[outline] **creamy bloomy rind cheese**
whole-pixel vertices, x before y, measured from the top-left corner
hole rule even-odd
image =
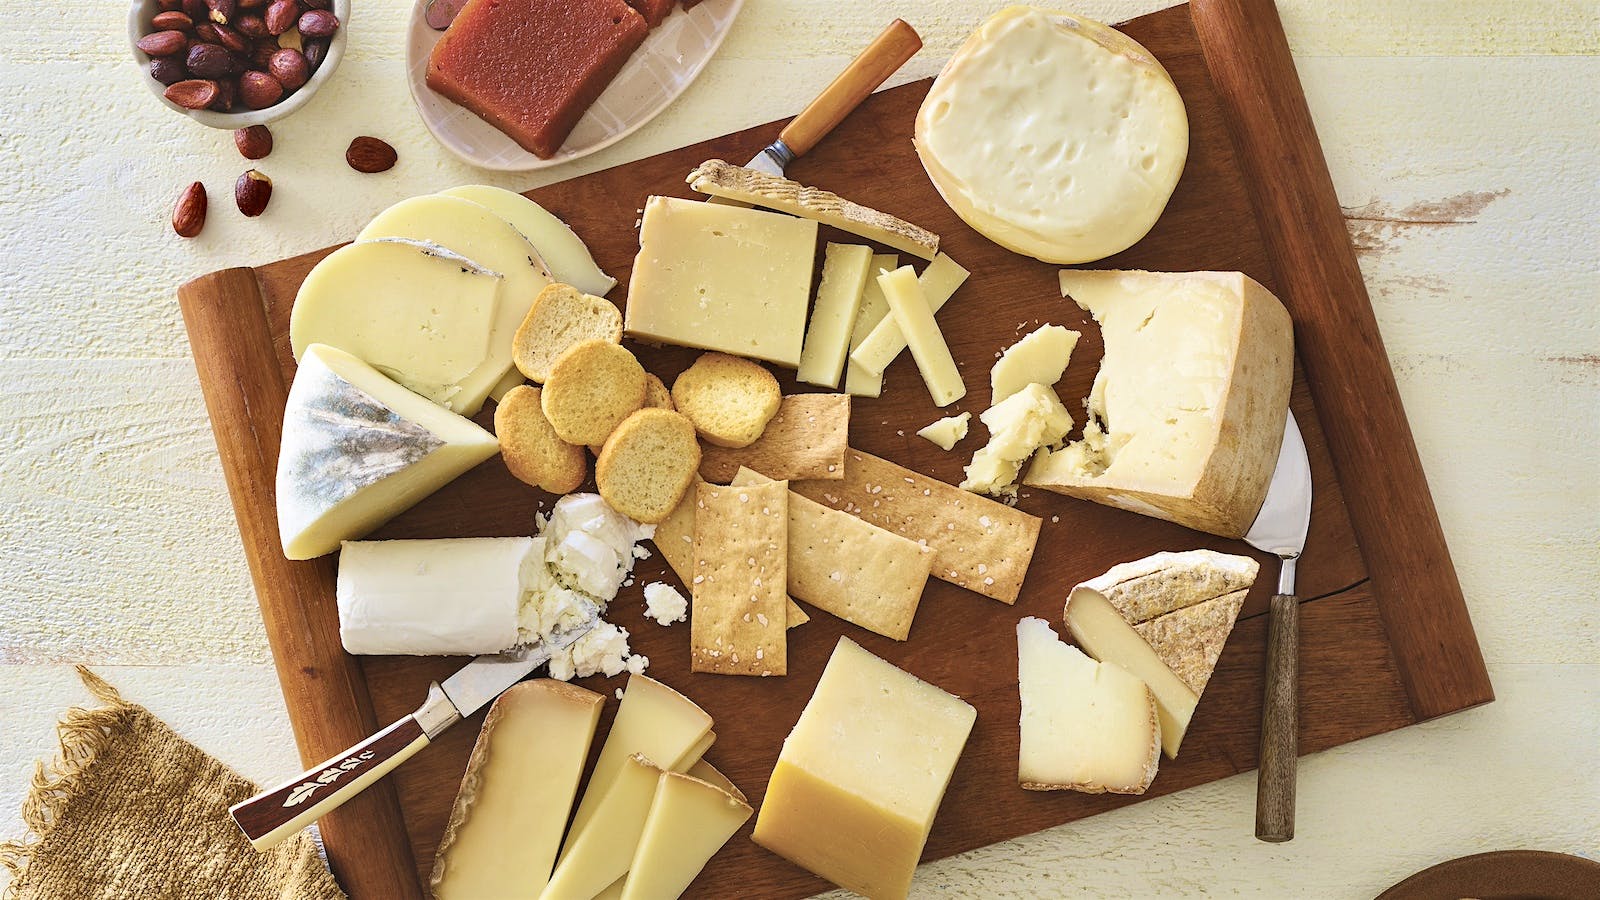
[[[755,842],[840,886],[872,898],[905,897],[938,808],[975,721],[976,712],[970,704],[887,663],[847,639],[841,638],[797,724],[785,741],[764,797],[753,835]]]
[[[1017,494],[1016,480],[1023,465],[1040,449],[1059,444],[1071,429],[1073,420],[1052,387],[1037,383],[1030,383],[980,414],[980,420],[990,431],[991,437],[984,447],[976,451],[970,464],[964,468],[965,478],[959,486],[963,489],[996,496],[1013,496]]]
[[[684,895],[694,878],[754,812],[744,798],[714,782],[680,773],[662,773],[621,893],[623,900],[675,900]]]
[[[490,341],[500,312],[502,275],[436,243],[397,239],[359,242],[338,249],[315,265],[301,284],[291,311],[289,330],[292,351],[299,360],[311,344],[326,344],[350,353],[412,391],[457,412],[474,413],[494,384],[482,385],[483,395],[476,395],[476,377],[490,365]]]
[[[538,679],[513,686],[496,699],[478,736],[437,853],[430,883],[432,894],[438,900],[478,900],[485,897],[537,899],[549,878],[603,704],[603,695],[557,681]]]
[[[588,248],[566,223],[534,201],[516,192],[487,185],[465,185],[439,192],[444,195],[456,197],[482,205],[508,222],[536,249],[557,282],[571,285],[584,293],[604,297],[616,283],[616,279],[604,273],[594,261]]]
[[[1006,349],[991,369],[991,405],[997,404],[1031,384],[1039,384],[1050,388],[1061,379],[1081,334],[1058,325],[1044,325],[1024,337]]]
[[[286,404],[276,477],[277,518],[284,552],[289,559],[309,559],[337,550],[341,541],[360,538],[499,451],[493,434],[399,385],[348,352],[315,343],[304,350]]]
[[[536,248],[510,223],[480,204],[447,195],[425,195],[406,199],[377,214],[358,236],[358,241],[394,238],[428,242],[442,246],[500,274],[503,280],[490,331],[487,360],[461,383],[462,401],[451,406],[466,415],[474,414],[488,395],[513,368],[512,340],[538,293],[553,281]]]
[[[1143,46],[1107,25],[1078,16],[1025,6],[1011,6],[986,19],[949,60],[924,99],[915,120],[915,148],[932,181],[954,211],[973,228],[1008,249],[1052,263],[1073,264],[1094,261],[1124,250],[1145,236],[1163,212],[1185,166],[1189,136],[1184,104],[1169,74]]]
[[[641,219],[640,249],[633,266],[626,307],[625,332],[637,340],[714,350],[795,368],[799,365],[806,324],[817,231],[817,222],[772,212],[665,197],[649,197]]]
[[[831,243],[826,244],[823,268],[797,374],[798,381],[830,388],[839,387],[853,328],[859,311],[861,299],[868,277],[872,254],[868,246]]]
[[[1106,351],[1087,402],[1089,417],[1083,439],[1038,455],[1024,477],[1025,483],[1227,537],[1244,536],[1264,500],[1283,436],[1293,369],[1293,338],[1290,317],[1280,302],[1261,285],[1239,272],[1061,271],[1062,292],[1092,314],[1100,325]]]
[[[1097,662],[1059,639],[1046,620],[1028,617],[1017,624],[1020,713],[1019,783],[1027,790],[1073,790],[1088,793],[1142,794],[1157,774],[1161,746],[1157,707],[1153,694],[1141,680],[1114,664]]]

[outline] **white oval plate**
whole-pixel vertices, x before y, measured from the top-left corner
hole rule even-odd
[[[705,0],[688,11],[676,6],[659,27],[653,29],[604,92],[584,114],[556,155],[546,160],[530,152],[472,112],[441,96],[426,85],[426,68],[430,52],[444,33],[430,28],[423,19],[426,0],[416,0],[410,22],[406,49],[410,91],[425,125],[439,143],[466,163],[490,170],[520,172],[556,166],[596,152],[624,138],[657,116],[693,82],[725,39],[745,0]]]

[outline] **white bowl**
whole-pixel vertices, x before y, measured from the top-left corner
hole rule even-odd
[[[151,30],[150,20],[160,8],[156,0],[133,0],[128,18],[128,33],[134,60],[138,65],[140,78],[153,95],[167,107],[209,127],[231,130],[277,121],[291,114],[306,104],[321,85],[331,78],[345,51],[351,6],[351,0],[331,0],[331,10],[339,20],[340,26],[331,39],[326,57],[307,83],[278,103],[265,109],[224,112],[213,110],[189,110],[170,101],[163,95],[167,87],[150,76],[149,67],[152,58],[137,48],[137,41]]]

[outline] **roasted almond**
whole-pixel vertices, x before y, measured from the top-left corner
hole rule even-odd
[[[201,232],[205,223],[208,205],[208,197],[203,184],[198,181],[191,183],[181,194],[172,214],[172,227],[179,236],[186,238],[193,238]]]
[[[329,43],[327,39],[314,39],[305,41],[302,52],[306,58],[310,73],[314,75],[326,57]]]
[[[265,211],[272,194],[272,180],[255,169],[251,169],[242,174],[235,184],[235,196],[236,204],[240,212],[247,217],[258,217]]]
[[[397,154],[393,147],[382,140],[371,136],[360,136],[353,140],[347,149],[345,158],[349,166],[359,172],[370,174],[382,172],[391,168],[397,163]]]
[[[267,8],[265,15],[265,23],[270,34],[280,35],[294,27],[300,15],[300,8],[296,0],[274,0]]]
[[[186,30],[192,28],[194,24],[188,15],[179,10],[165,10],[152,17],[151,25],[158,30]]]
[[[238,84],[239,98],[247,108],[262,109],[272,106],[283,97],[284,89],[281,83],[267,72],[249,71],[240,76]]]
[[[269,33],[263,16],[255,13],[242,13],[234,20],[233,25],[240,33],[249,38],[256,39],[267,37]]]
[[[169,86],[187,78],[188,74],[182,62],[174,57],[159,57],[151,60],[149,70],[152,77],[161,84]]]
[[[267,71],[280,82],[285,89],[294,90],[304,85],[310,77],[310,67],[305,57],[299,50],[284,48],[276,51],[270,57]]]
[[[199,43],[190,47],[186,60],[187,69],[197,77],[207,79],[220,79],[239,74],[244,68],[240,60],[219,44]]]
[[[252,42],[237,30],[223,25],[217,25],[216,29],[219,43],[231,53],[248,55],[252,47]]]
[[[164,93],[165,98],[183,108],[195,110],[207,108],[218,99],[220,91],[218,83],[210,80],[189,79],[177,82],[167,87]]]
[[[164,30],[151,33],[140,38],[136,43],[137,48],[151,57],[162,57],[171,56],[182,52],[188,44],[188,38],[182,31],[174,30]]]
[[[339,26],[338,18],[329,10],[317,9],[311,9],[300,15],[297,25],[299,31],[303,37],[312,38],[320,38],[331,37],[337,30]]]
[[[210,109],[223,112],[233,112],[238,96],[238,83],[236,78],[226,78],[218,81],[219,92],[217,100],[211,105]]]
[[[267,126],[259,124],[236,130],[234,135],[236,147],[245,159],[256,160],[264,158],[270,154],[273,148],[273,137]]]
[[[237,13],[238,9],[237,0],[207,0],[210,20],[220,25],[227,25]]]

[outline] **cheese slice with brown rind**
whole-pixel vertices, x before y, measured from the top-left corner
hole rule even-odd
[[[1171,612],[1148,621],[1136,624],[1134,628],[1167,666],[1197,695],[1202,694],[1213,672],[1225,644],[1233,628],[1248,592],[1242,590]]]
[[[1163,552],[1113,567],[1104,574],[1083,584],[1103,594],[1129,623],[1136,625],[1193,605],[1249,588],[1254,583],[1260,564],[1253,558],[1200,549],[1183,552]]]

